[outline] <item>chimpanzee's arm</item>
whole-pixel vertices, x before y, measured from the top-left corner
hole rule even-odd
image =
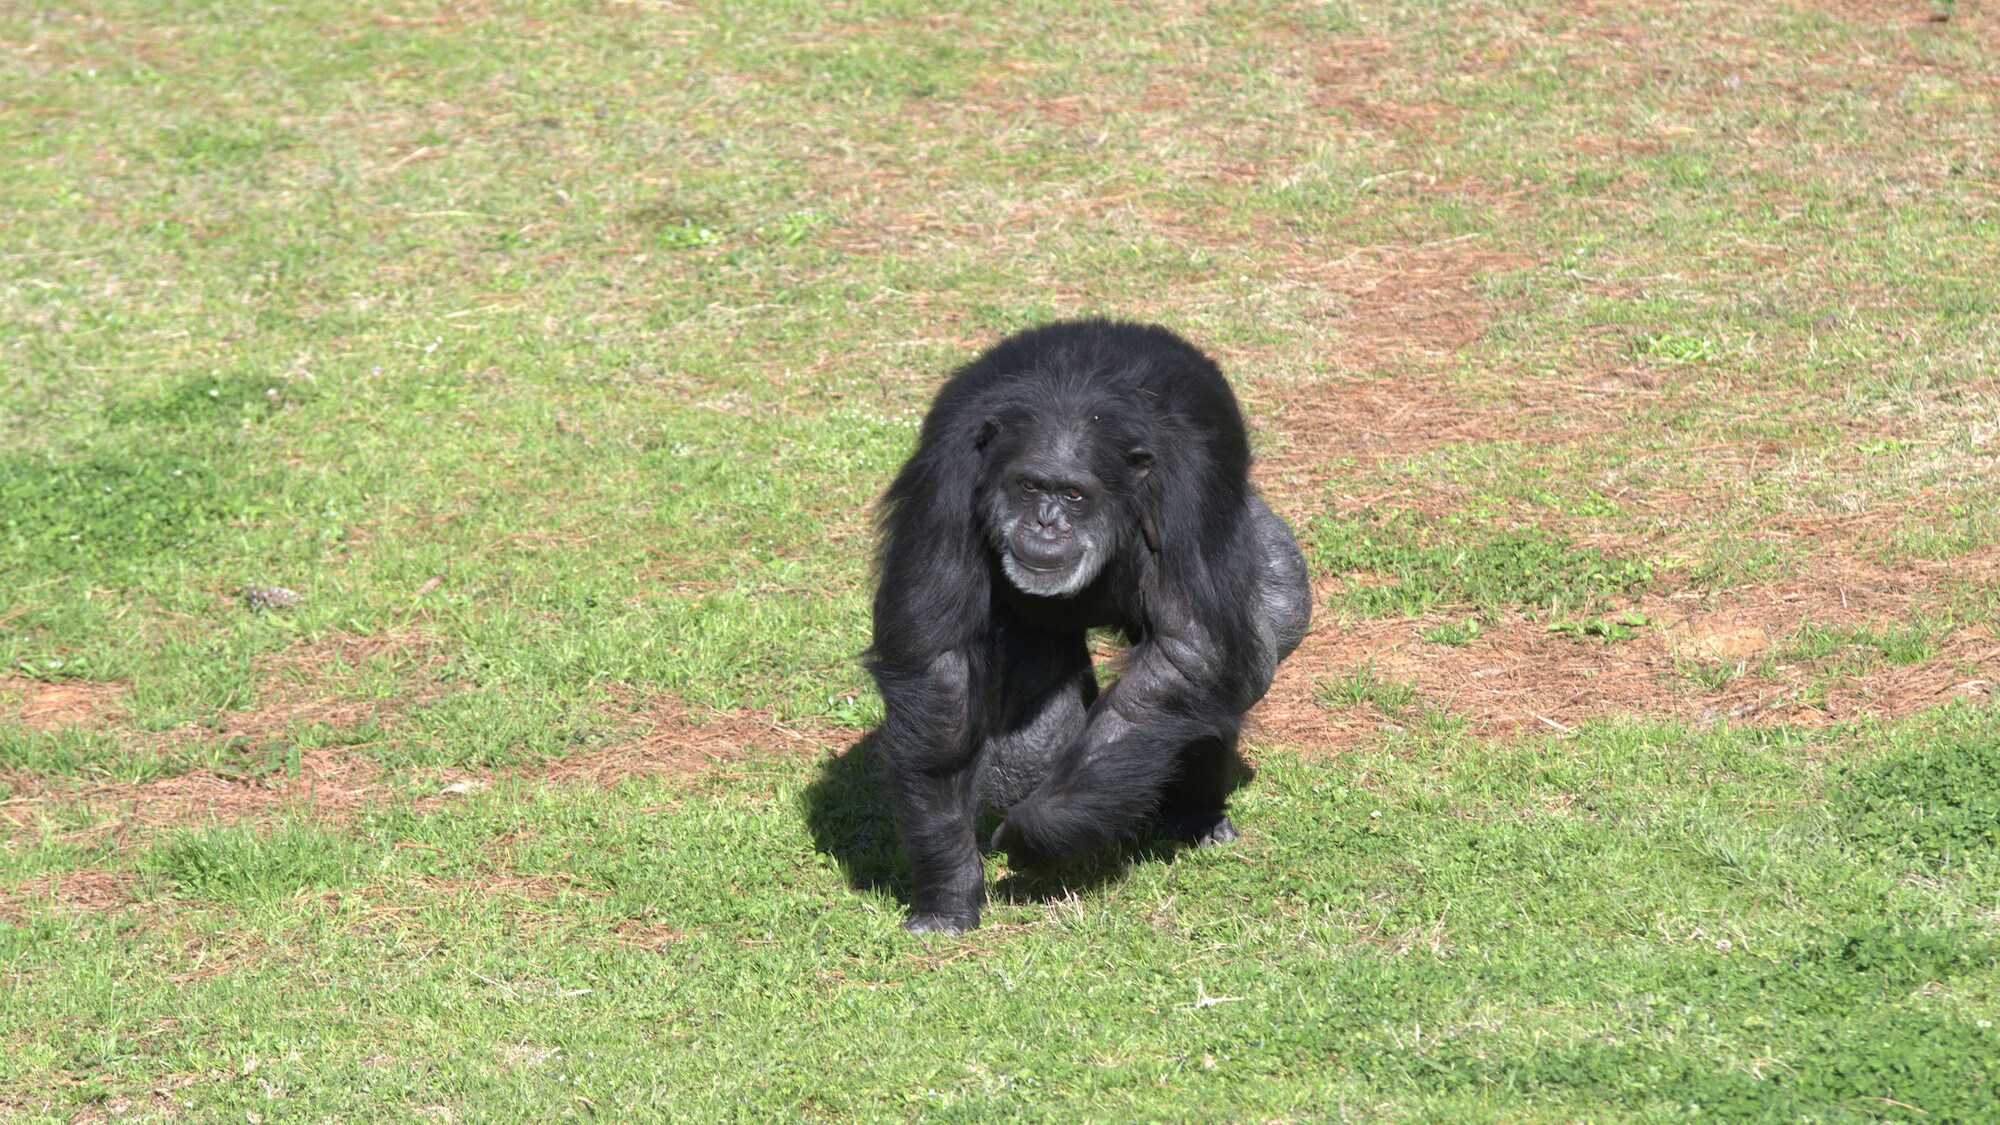
[[[994,847],[1007,851],[1015,867],[1042,868],[1061,858],[1104,846],[1155,811],[1162,792],[1180,767],[1180,752],[1196,740],[1234,736],[1241,718],[1224,688],[1228,680],[1217,652],[1200,629],[1190,627],[1182,637],[1155,635],[1135,646],[1123,676],[1093,705],[1085,731],[1032,794],[1014,807],[993,838]]]
[[[896,817],[914,878],[907,928],[915,932],[936,931],[959,932],[977,927],[984,893],[983,869],[975,835],[973,783],[976,752],[971,686],[972,663],[963,652],[942,653],[920,667],[901,667],[878,663],[875,670],[885,704],[885,717],[878,734],[878,749],[892,769]]]

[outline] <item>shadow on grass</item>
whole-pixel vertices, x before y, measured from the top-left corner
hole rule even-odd
[[[843,752],[822,762],[819,775],[803,794],[804,811],[816,851],[834,858],[851,889],[888,892],[906,905],[908,872],[902,859],[885,765],[876,751],[877,735],[872,730]]]
[[[907,909],[909,905],[909,876],[896,827],[888,772],[877,751],[877,732],[868,732],[845,751],[827,759],[803,795],[804,812],[815,850],[836,860],[850,889],[890,894]],[[1051,873],[1010,871],[991,886],[992,901],[1015,904],[1047,903],[1086,893],[1122,878],[1130,865],[1142,862],[1170,862],[1190,845],[1149,830],[1098,856],[1080,860]],[[981,814],[978,836],[985,841],[1001,819],[993,812]],[[1235,785],[1246,782],[1252,770],[1238,759]]]

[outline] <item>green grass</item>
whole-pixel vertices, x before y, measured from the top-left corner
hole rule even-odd
[[[0,1120],[897,1120],[1982,1121],[1994,1099],[2000,995],[1993,634],[2000,243],[2000,45],[1978,9],[1930,24],[1923,6],[1244,3],[1229,6],[612,4],[197,6],[115,0],[0,12]],[[881,714],[865,676],[871,504],[902,459],[941,375],[1003,333],[1059,315],[1161,320],[1215,353],[1244,396],[1266,494],[1298,527],[1328,609],[1288,678],[1383,721],[1334,747],[1281,721],[1252,725],[1239,845],[1167,859],[1151,844],[1067,887],[999,878],[987,928],[951,941],[903,935],[895,838],[858,738]],[[1455,667],[1565,658],[1642,662],[1659,646],[1636,601],[1684,615],[1797,605],[1762,662],[1659,665],[1688,694],[1798,660],[1845,710],[1682,725],[1565,681],[1597,711],[1558,738],[1494,732],[1432,681]],[[1848,612],[1833,573],[1927,607],[1907,618]],[[741,724],[739,753],[655,720],[684,708]],[[28,716],[29,698],[105,684],[77,725]],[[299,590],[297,609],[253,610],[244,585]],[[1403,641],[1404,680],[1366,655]],[[1865,706],[1892,679],[1898,709]]]
[[[1417,695],[1410,686],[1382,676],[1371,664],[1364,664],[1346,676],[1321,685],[1317,694],[1322,701],[1334,705],[1374,704],[1386,714],[1399,713],[1416,701]]]
[[[1456,647],[1471,643],[1483,632],[1483,627],[1478,617],[1467,617],[1461,621],[1448,623],[1419,631],[1421,637],[1432,642]]]
[[[1639,631],[1655,623],[1645,614],[1635,610],[1626,610],[1617,614],[1603,617],[1597,616],[1555,621],[1546,627],[1549,632],[1565,635],[1578,640],[1590,640],[1608,643],[1633,640]]]
[[[138,1099],[165,1073],[203,1115],[355,1113],[360,1101],[491,1117],[612,1105],[647,1116],[1148,1116],[1198,1104],[1204,1116],[1288,1116],[1330,1100],[1393,1102],[1422,1117],[1608,1113],[1616,1117],[1821,1115],[1864,1120],[1889,1096],[1948,1120],[1978,1120],[1999,1036],[1990,1028],[1999,937],[1978,913],[1996,846],[1962,819],[1941,882],[1921,801],[1872,782],[1913,752],[1979,763],[1999,729],[1992,715],[1957,711],[1920,731],[1722,732],[1617,724],[1572,739],[1469,751],[1439,741],[1345,760],[1271,760],[1240,810],[1255,834],[1238,849],[1134,865],[1120,882],[1043,901],[1002,890],[986,929],[967,939],[924,943],[902,936],[893,899],[845,889],[805,828],[836,791],[807,762],[742,767],[697,790],[659,779],[601,791],[509,784],[432,815],[385,810],[350,828],[187,829],[136,851],[41,852],[38,867],[124,871],[133,906],[89,913],[44,900],[0,933],[17,1000],[6,1074],[61,1079],[60,1106]],[[1884,745],[1833,817],[1807,796],[1833,782],[1810,763],[1833,744]],[[1992,771],[1973,768],[1931,787],[1974,795]],[[841,842],[888,863],[888,834]]]
[[[1849,767],[1835,799],[1848,834],[1863,846],[1879,847],[1908,858],[1947,867],[1957,866],[1990,867],[2000,849],[2000,743],[1989,737],[1911,747],[1895,755]]]
[[[1306,532],[1310,556],[1316,568],[1349,580],[1334,597],[1335,606],[1361,616],[1419,616],[1435,607],[1472,608],[1488,613],[1504,608],[1538,609],[1550,613],[1598,605],[1614,596],[1638,590],[1651,578],[1651,567],[1643,561],[1612,558],[1595,549],[1574,547],[1566,538],[1532,529],[1494,531],[1457,518],[1436,521],[1402,510],[1368,511],[1349,518],[1324,517]]]
[[[1680,657],[1675,660],[1675,671],[1693,687],[1711,692],[1723,690],[1743,674],[1744,668],[1740,662],[1707,660],[1691,657]]]
[[[1783,653],[1787,659],[1818,660],[1840,657],[1865,661],[1878,659],[1892,665],[1918,664],[1937,655],[1941,640],[1951,632],[1950,622],[1933,618],[1920,618],[1909,622],[1878,627],[1861,624],[1834,626],[1805,621],[1785,643]]]

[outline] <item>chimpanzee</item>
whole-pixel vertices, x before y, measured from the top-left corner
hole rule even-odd
[[[1233,840],[1238,834],[1225,813],[1242,715],[1267,691],[1277,666],[1302,640],[1311,612],[1305,564],[1292,532],[1250,487],[1246,429],[1235,396],[1214,361],[1162,327],[1100,320],[1052,323],[1005,339],[949,377],[924,420],[917,446],[884,496],[870,665],[886,707],[876,745],[888,768],[900,832],[914,875],[908,930],[960,932],[977,926],[985,890],[975,818],[981,808],[1005,814],[990,842],[1017,869],[1040,870],[1111,843],[1147,824],[1194,846]],[[1111,629],[1129,642],[1116,681],[1100,693],[1085,631]]]

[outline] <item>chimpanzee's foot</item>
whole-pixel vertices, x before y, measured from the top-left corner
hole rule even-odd
[[[1160,832],[1167,837],[1193,847],[1201,847],[1226,843],[1240,839],[1240,833],[1225,813],[1214,811],[1169,810],[1160,814]]]
[[[1211,828],[1196,840],[1196,846],[1218,845],[1233,842],[1241,838],[1241,833],[1225,814],[1218,819]]]
[[[912,913],[905,925],[905,929],[912,933],[928,933],[961,934],[977,928],[980,919],[976,912],[968,915],[933,912]]]

